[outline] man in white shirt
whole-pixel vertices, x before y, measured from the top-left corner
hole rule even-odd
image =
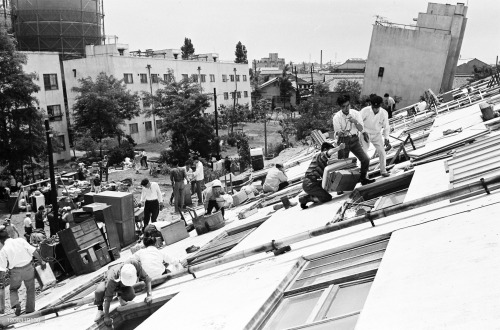
[[[289,185],[287,176],[286,176],[284,168],[282,164],[277,164],[272,168],[268,171],[263,187],[263,192],[275,192],[283,189]]]
[[[23,222],[24,226],[24,230],[25,234],[24,235],[27,241],[29,242],[31,234],[32,234],[33,230],[31,215],[31,212],[28,212],[27,211],[26,216]]]
[[[385,145],[389,144],[389,137],[390,129],[387,111],[380,107],[383,101],[381,96],[373,95],[370,98],[371,105],[360,110],[364,125],[364,137],[362,142],[363,148],[367,153],[371,141],[378,153],[380,162],[380,172],[382,176],[387,177],[390,175],[386,170],[386,158]],[[381,132],[383,129],[383,139]]]
[[[360,175],[361,173],[360,181],[363,185],[373,183],[374,179],[367,179],[367,174],[369,166],[369,159],[360,142],[358,134],[364,130],[363,120],[359,111],[350,108],[350,95],[340,95],[337,100],[337,104],[341,107],[341,111],[336,113],[333,118],[333,125],[335,133],[338,137],[337,144],[345,143],[345,148],[338,151],[338,159],[348,158],[351,151],[361,164]]]
[[[193,159],[194,163],[196,167],[195,171],[193,174],[195,184],[195,188],[198,198],[198,205],[205,205],[203,204],[202,191],[202,186],[204,179],[204,174],[203,165],[197,156],[196,155]]]
[[[45,263],[41,258],[35,247],[32,246],[22,238],[10,238],[4,226],[0,226],[0,243],[4,246],[0,251],[0,277],[1,289],[3,292],[5,277],[5,273],[9,268],[10,282],[10,305],[15,311],[16,316],[21,315],[21,307],[18,294],[18,291],[24,281],[26,289],[26,314],[31,313],[35,311],[35,285],[34,281],[35,277],[34,269],[32,263],[33,256],[40,260],[43,270],[45,267]],[[0,313],[2,314],[6,311],[0,310]]]
[[[388,118],[392,118],[393,114],[393,112],[395,109],[395,100],[391,97],[390,97],[388,93],[385,93],[384,96],[384,107],[387,111],[388,115]]]
[[[163,197],[160,188],[156,182],[151,182],[146,178],[141,181],[142,189],[140,202],[144,207],[144,228],[148,225],[151,218],[151,222],[156,222],[160,210],[160,206],[163,202]]]

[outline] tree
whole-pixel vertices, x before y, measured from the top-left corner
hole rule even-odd
[[[327,97],[330,90],[329,91],[329,86],[327,83],[321,82],[316,82],[314,85],[314,90],[316,95],[322,97]]]
[[[312,132],[310,131],[318,129],[325,133],[331,129],[332,121],[332,115],[331,106],[325,97],[314,96],[303,102],[302,101],[299,107],[299,111],[301,115],[300,119],[295,120],[294,124],[296,131],[296,139],[301,140],[307,137]]]
[[[210,97],[202,92],[200,86],[191,79],[184,79],[180,81],[174,81],[165,84],[163,88],[157,90],[153,98],[155,103],[154,110],[148,110],[164,120],[161,129],[162,133],[171,133],[171,139],[172,157],[179,161],[184,161],[188,159],[190,150],[197,152],[203,157],[208,157],[211,152],[211,141],[215,138],[214,129],[210,122],[209,118],[203,116],[204,110],[210,106]]]
[[[248,64],[247,55],[247,50],[245,46],[239,41],[236,46],[235,55],[236,56],[235,63],[241,63]]]
[[[291,95],[295,92],[295,90],[288,76],[287,72],[289,68],[288,63],[284,68],[282,74],[282,76],[278,78],[278,84],[280,92],[280,98],[283,104],[283,108],[285,108],[286,104],[286,100],[290,100]]]
[[[96,78],[95,82],[89,77],[79,80],[81,86],[72,89],[79,94],[73,107],[74,113],[74,125],[76,134],[82,136],[88,136],[100,144],[101,154],[102,152],[102,140],[108,137],[117,137],[119,142],[124,133],[121,126],[125,124],[125,120],[130,120],[140,114],[139,101],[139,97],[137,93],[131,93],[125,86],[122,81],[117,79],[102,72]]]
[[[344,79],[345,80],[340,80],[336,86],[335,85],[334,92],[336,92],[345,94],[349,94],[351,99],[351,105],[359,105],[361,102],[361,88],[362,90],[361,84],[357,81],[350,80]]]
[[[25,73],[22,67],[27,61],[26,56],[16,51],[14,41],[2,27],[0,33],[0,148],[0,163],[4,165],[8,164],[12,174],[33,156],[37,160],[46,153],[46,145],[45,132],[42,121],[43,113],[36,107],[37,101],[33,94],[39,91],[39,87],[32,80],[33,76]]]
[[[181,47],[182,55],[182,59],[189,59],[189,57],[193,55],[195,51],[194,47],[191,41],[191,39],[187,38],[185,38],[183,47],[182,45]]]
[[[467,80],[469,84],[476,81],[486,78],[492,75],[493,73],[493,68],[490,66],[485,66],[477,67],[475,64],[473,67],[474,73],[473,77],[467,79]]]

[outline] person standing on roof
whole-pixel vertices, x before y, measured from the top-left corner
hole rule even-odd
[[[364,151],[367,153],[371,142],[378,152],[380,164],[380,175],[387,178],[390,174],[386,171],[386,157],[385,146],[389,145],[389,137],[390,129],[387,111],[380,107],[383,101],[381,96],[373,95],[370,98],[371,105],[360,110],[364,126],[363,139],[362,143]],[[383,135],[381,132],[383,129]]]
[[[140,203],[142,205],[144,205],[144,228],[148,225],[151,218],[151,222],[156,222],[160,210],[160,206],[163,202],[163,196],[159,187],[158,183],[154,182],[150,182],[146,177],[141,181],[142,189]]]
[[[306,172],[302,183],[302,187],[306,195],[299,198],[300,205],[302,209],[308,209],[307,202],[324,203],[332,200],[332,197],[322,186],[323,173],[329,158],[333,155],[334,151],[332,150],[334,146],[328,142],[324,142],[321,147],[321,152],[314,156]]]
[[[282,164],[277,164],[272,168],[268,171],[263,187],[263,192],[276,192],[283,189],[289,185],[288,179],[285,173],[284,168]]]
[[[193,173],[195,185],[195,187],[198,199],[198,205],[203,205],[202,190],[201,188],[204,180],[204,170],[203,165],[197,156],[196,155],[193,159],[194,163],[196,167],[195,172]]]
[[[361,176],[360,181],[363,185],[371,183],[375,181],[366,178],[369,166],[369,159],[360,142],[359,135],[364,129],[363,120],[359,111],[350,108],[350,95],[340,95],[337,100],[337,103],[342,109],[336,113],[333,118],[333,126],[335,134],[338,137],[337,144],[345,143],[345,148],[338,151],[338,159],[347,159],[351,151],[361,164],[361,168],[360,172]]]
[[[18,291],[23,281],[26,288],[26,306],[25,310],[27,314],[31,313],[35,311],[35,271],[32,264],[32,258],[34,257],[39,260],[43,270],[47,265],[42,259],[34,246],[31,245],[22,238],[10,238],[4,226],[0,226],[0,243],[4,246],[0,251],[0,286],[5,287],[5,274],[8,267],[10,278],[10,305],[15,311],[15,315],[18,316],[21,314],[21,305],[19,299]],[[6,311],[0,310],[0,313],[2,314]]]
[[[116,294],[122,307],[135,298],[135,292],[133,285],[137,283],[137,280],[145,281],[146,287],[147,295],[144,301],[150,306],[152,299],[151,278],[143,269],[140,262],[134,259],[131,259],[125,263],[124,263],[113,266],[107,271],[105,281],[100,283],[95,290],[95,297],[94,304],[98,306],[98,311],[94,320],[96,323],[104,316],[104,324],[108,327],[112,325],[112,321],[109,315],[109,310],[111,301]]]
[[[395,100],[391,97],[390,97],[388,93],[385,93],[384,96],[384,109],[386,109],[388,116],[389,119],[392,118],[394,110],[395,110]]]

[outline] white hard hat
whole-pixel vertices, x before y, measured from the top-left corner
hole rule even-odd
[[[212,187],[220,187],[222,186],[221,181],[216,179],[216,181],[215,179],[212,183]]]
[[[121,283],[125,286],[133,286],[137,281],[137,275],[136,268],[131,264],[124,264],[121,269],[120,272],[120,279]]]

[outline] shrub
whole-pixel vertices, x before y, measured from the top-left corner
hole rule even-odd
[[[271,143],[269,144],[267,149],[268,155],[266,155],[266,157],[269,155],[273,155],[273,157],[277,157],[281,151],[282,151],[285,149],[285,145],[282,143],[277,143],[275,144]]]
[[[116,147],[108,151],[108,164],[110,165],[119,164],[124,161],[126,157],[133,159],[135,155],[134,150],[131,144],[128,143],[128,141],[123,141],[120,147]]]

